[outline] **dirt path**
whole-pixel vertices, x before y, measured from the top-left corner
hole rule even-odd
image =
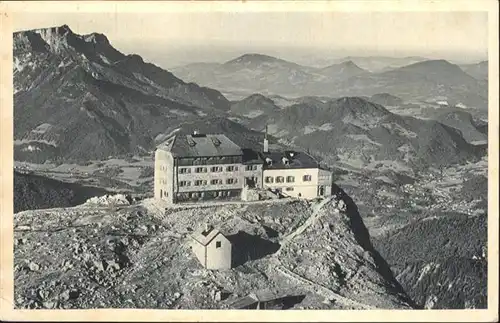
[[[323,206],[330,202],[334,198],[333,196],[324,199],[316,205],[313,205],[313,211],[309,218],[306,219],[303,224],[298,227],[292,232],[286,236],[281,239],[280,244],[280,250],[275,254],[279,255],[284,246],[286,246],[292,239],[298,235],[302,234],[305,230],[315,223],[321,215],[320,211],[322,210]]]

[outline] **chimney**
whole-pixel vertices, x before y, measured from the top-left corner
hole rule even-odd
[[[266,128],[264,142],[263,152],[266,153],[270,152],[269,151],[269,143],[267,137],[267,132],[268,130],[267,125],[266,123]]]

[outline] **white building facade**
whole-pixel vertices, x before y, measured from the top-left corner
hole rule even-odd
[[[223,134],[191,135],[177,135],[167,141],[159,147],[155,153],[154,197],[171,203],[193,202],[207,200],[240,200],[243,188],[260,189],[269,189],[280,192],[284,196],[309,199],[331,195],[333,182],[331,171],[320,168],[316,160],[307,153],[292,151],[265,151],[259,152],[251,149],[241,148]]]

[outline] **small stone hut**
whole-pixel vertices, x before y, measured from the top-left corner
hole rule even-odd
[[[232,248],[231,242],[218,230],[210,226],[206,226],[199,229],[192,234],[191,248],[203,267],[207,269],[219,270],[230,269],[232,264],[232,260],[231,256]]]

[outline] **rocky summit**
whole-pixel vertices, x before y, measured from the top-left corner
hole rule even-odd
[[[346,195],[339,192],[335,197],[315,202],[285,200],[256,202],[247,204],[176,206],[161,212],[163,206],[150,199],[131,205],[127,200],[109,197],[111,202],[107,203],[105,197],[71,208],[19,212],[15,216],[15,299],[17,308],[100,308],[107,307],[195,309],[204,308],[235,308],[250,294],[267,295],[269,301],[280,299],[286,308],[339,309],[411,308],[411,302],[393,276],[388,266],[371,245],[370,239],[354,204]],[[228,270],[212,271],[203,268],[189,247],[190,234],[204,223],[209,223],[223,232],[232,242],[234,267]]]
[[[103,34],[76,35],[67,25],[59,27],[26,31],[14,33],[14,131],[16,159],[21,159],[42,162],[46,160],[79,160],[89,158],[99,159],[131,153],[146,153],[154,147],[154,138],[169,126],[205,116],[216,116],[229,108],[229,102],[220,92],[182,81],[169,72],[145,61],[138,55],[126,55],[113,48],[107,38]]]

